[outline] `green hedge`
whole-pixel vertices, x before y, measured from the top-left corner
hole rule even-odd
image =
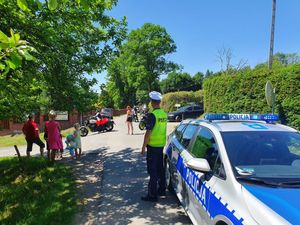
[[[253,69],[247,69],[235,74],[213,76],[204,80],[203,91],[205,112],[226,113],[271,113],[271,109],[267,104],[265,97],[265,85],[268,79],[271,81],[276,92],[276,104],[275,111],[280,117],[282,123],[293,127],[299,130],[300,128],[300,64],[283,66],[281,65],[275,65],[272,72],[269,71],[266,65],[260,65]]]
[[[181,106],[184,106],[192,102],[198,104],[203,104],[203,98],[202,91],[195,91],[197,92],[189,91],[180,91],[178,92],[173,92],[163,95],[163,97],[161,105],[163,109],[167,112],[175,111],[176,109],[175,104],[181,104]]]

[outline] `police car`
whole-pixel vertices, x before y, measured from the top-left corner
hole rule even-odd
[[[291,224],[300,225],[300,135],[298,131],[289,127],[275,123],[279,117],[275,115],[241,114],[206,114],[204,120],[188,120],[181,122],[169,136],[165,150],[166,176],[168,188],[174,190],[194,225],[239,225],[243,224],[252,225],[286,225]]]

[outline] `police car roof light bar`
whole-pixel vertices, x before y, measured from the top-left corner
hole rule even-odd
[[[234,120],[238,121],[245,120],[264,121],[268,123],[273,123],[279,120],[279,116],[278,115],[270,114],[226,114],[222,113],[224,114],[205,114],[204,119],[209,121],[218,120]]]

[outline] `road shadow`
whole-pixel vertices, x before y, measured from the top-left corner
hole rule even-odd
[[[113,224],[117,225],[130,224],[192,224],[181,207],[179,206],[177,198],[172,194],[169,191],[166,198],[160,198],[158,203],[143,202],[139,199],[147,193],[148,175],[146,171],[146,165],[145,156],[141,155],[138,149],[124,148],[117,152],[109,153],[105,151],[104,174],[102,182],[101,194],[102,194],[99,210],[98,220],[96,224]]]
[[[107,147],[102,147],[104,148],[100,148],[88,151],[85,151],[80,160],[76,160],[69,158],[66,159],[66,161],[69,165],[73,167],[76,180],[76,188],[78,196],[79,202],[79,212],[76,214],[73,225],[92,224],[97,220],[98,208],[100,201],[101,193],[100,193],[102,177],[103,173],[104,155],[104,151],[108,149]]]

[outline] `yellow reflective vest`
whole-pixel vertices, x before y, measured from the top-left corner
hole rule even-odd
[[[155,124],[151,132],[150,139],[148,143],[149,146],[156,147],[164,147],[165,143],[166,145],[167,121],[167,114],[161,109],[154,109],[152,113],[154,114],[155,118]]]

